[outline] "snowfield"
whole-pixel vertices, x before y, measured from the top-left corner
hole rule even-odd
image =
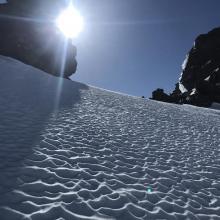
[[[0,63],[0,220],[114,220],[143,220],[164,219],[173,220],[220,219],[220,111],[189,106],[181,106],[162,103],[102,90],[66,80],[61,80],[17,61],[0,56]]]

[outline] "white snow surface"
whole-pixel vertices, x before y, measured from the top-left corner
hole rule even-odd
[[[63,80],[62,90],[58,89],[60,85],[60,80],[41,71],[9,58],[0,57],[0,193],[0,220],[100,220],[115,219],[119,220],[186,219],[192,220],[197,219],[220,219],[220,112],[216,110],[169,104],[128,96],[91,87],[75,82]],[[60,96],[60,103],[55,100]],[[58,97],[57,91],[62,91]]]

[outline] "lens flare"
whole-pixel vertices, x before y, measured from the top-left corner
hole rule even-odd
[[[67,38],[76,38],[83,29],[84,23],[83,19],[79,12],[72,6],[74,5],[71,5],[59,15],[56,21],[56,25]]]

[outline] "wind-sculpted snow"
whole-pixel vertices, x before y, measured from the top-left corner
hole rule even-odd
[[[184,219],[220,219],[220,143],[219,132],[220,115],[219,111],[187,106],[178,106],[170,104],[166,104],[118,94],[86,86],[65,80],[63,84],[64,92],[60,95],[61,99],[58,105],[54,105],[53,99],[58,79],[43,74],[38,71],[19,63],[2,60],[0,65],[6,68],[1,71],[0,91],[1,89],[0,108],[1,121],[0,130],[0,172],[1,176],[0,189],[0,220],[7,220],[62,220],[87,219],[100,220],[115,219],[119,220]]]

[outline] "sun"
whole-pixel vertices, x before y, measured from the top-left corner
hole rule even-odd
[[[69,7],[62,12],[61,13],[56,20],[56,25],[67,38],[76,38],[83,29],[84,23],[83,19],[79,12],[72,6],[74,5],[70,5]]]

